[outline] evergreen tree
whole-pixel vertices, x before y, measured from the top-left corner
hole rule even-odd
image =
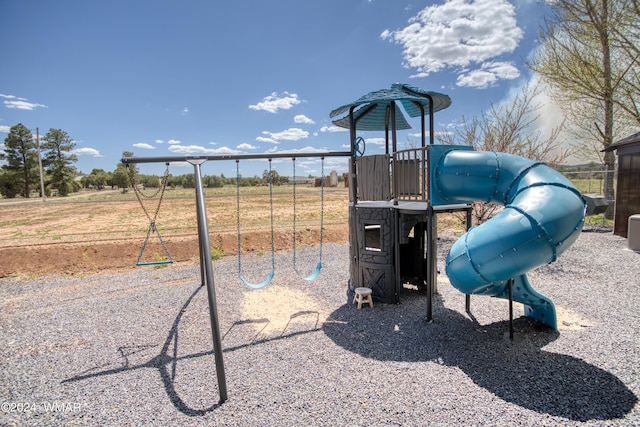
[[[10,128],[9,135],[4,139],[5,152],[2,156],[2,160],[6,160],[6,164],[2,166],[4,172],[2,181],[13,180],[12,186],[18,186],[22,188],[22,195],[27,198],[30,197],[31,185],[37,182],[38,178],[38,169],[37,148],[33,136],[28,128],[21,124],[16,124]],[[12,197],[8,193],[6,197]]]
[[[72,165],[77,161],[77,156],[71,153],[75,146],[73,140],[69,137],[67,133],[59,129],[50,129],[44,138],[42,147],[44,154],[43,162],[49,175],[52,186],[58,190],[58,195],[62,196],[66,196],[73,190],[73,180],[77,171]]]

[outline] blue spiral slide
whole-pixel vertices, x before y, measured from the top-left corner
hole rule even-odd
[[[553,262],[578,239],[584,222],[585,203],[579,192],[564,176],[542,163],[521,157],[502,153],[452,149],[438,159],[433,175],[432,190],[437,192],[437,199],[442,203],[465,203],[476,201],[499,203],[505,206],[503,211],[485,223],[471,229],[454,243],[446,259],[446,271],[452,285],[463,293],[508,298],[508,279],[514,278],[513,300],[523,303],[526,315],[557,329],[557,321],[554,304],[549,298],[533,289],[525,273],[541,265]]]

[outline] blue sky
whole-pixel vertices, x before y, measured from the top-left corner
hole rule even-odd
[[[77,168],[88,174],[94,167],[114,171],[123,151],[132,151],[137,156],[152,156],[305,150],[345,151],[349,133],[335,129],[329,118],[330,111],[365,94],[401,82],[450,95],[453,106],[436,114],[436,131],[449,131],[464,117],[480,116],[491,103],[500,104],[532,77],[523,64],[534,48],[543,13],[541,4],[533,0],[450,0],[432,1],[400,0],[275,0],[271,1],[147,0],[0,0],[0,49],[4,61],[0,69],[0,141],[4,141],[11,126],[20,123],[43,134],[50,128],[64,129],[76,143]],[[233,174],[236,165],[207,163],[203,167],[204,174]],[[381,135],[367,131],[367,155],[382,152]],[[413,131],[399,135],[399,145],[418,139],[419,121],[412,121]],[[247,162],[243,167],[243,175],[261,174],[265,162]],[[319,162],[307,161],[298,166],[300,174],[319,174]],[[325,168],[346,172],[346,160],[328,159]],[[162,173],[164,165],[140,165],[143,173]],[[177,175],[193,170],[177,164],[171,171]]]

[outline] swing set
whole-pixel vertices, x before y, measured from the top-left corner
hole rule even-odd
[[[237,243],[238,273],[239,278],[244,284],[253,289],[257,289],[262,288],[269,284],[274,277],[275,273],[275,242],[273,204],[273,181],[272,158],[268,159],[269,164],[268,175],[270,219],[271,247],[271,270],[262,282],[257,283],[253,283],[243,276],[242,272],[241,227],[241,208],[240,204],[241,196],[240,187],[241,177],[239,163],[239,159],[236,159],[236,182],[237,224]],[[319,237],[319,260],[313,272],[309,276],[304,276],[299,270],[297,263],[297,186],[297,179],[295,162],[296,158],[292,157],[293,171],[293,259],[294,271],[305,280],[311,281],[319,276],[322,266],[323,227],[324,223],[324,189],[325,185],[324,164],[324,157],[321,157],[321,176],[320,180],[321,184],[321,207]]]
[[[128,167],[132,164],[151,163],[165,163],[167,167],[160,188],[152,197],[160,195],[160,200],[152,216],[143,205],[143,209],[150,222],[150,226],[141,252],[143,252],[151,233],[155,234],[161,239],[156,223],[157,217],[167,184],[168,176],[168,165],[173,162],[185,162],[191,164],[194,168],[197,219],[201,278],[202,285],[207,287],[207,294],[216,371],[220,398],[219,403],[225,402],[228,397],[222,347],[215,292],[213,269],[211,255],[211,249],[201,171],[201,165],[207,161],[220,161],[262,159],[268,159],[271,166],[271,159],[282,158],[313,158],[322,157],[323,161],[322,194],[322,211],[324,211],[324,157],[351,157],[353,163],[353,151],[345,152],[325,152],[320,155],[316,153],[302,153],[290,154],[284,153],[205,156],[194,156],[126,157],[122,158],[122,163]],[[273,232],[273,177],[270,165],[269,181],[272,239],[272,271],[263,282],[264,286],[270,282],[275,272],[275,246]],[[322,264],[322,252],[320,252],[320,260],[314,272],[307,279],[313,279],[319,274]],[[136,192],[134,183],[134,190],[141,204],[144,194]],[[168,260],[153,262],[155,263],[168,263]],[[239,273],[241,273],[241,263],[239,255]],[[322,233],[323,215],[320,228]],[[144,262],[140,265],[153,265]],[[294,228],[294,246],[295,244],[295,226]],[[166,249],[167,258],[171,259]],[[238,211],[240,205],[238,196]],[[296,194],[294,189],[294,200]]]

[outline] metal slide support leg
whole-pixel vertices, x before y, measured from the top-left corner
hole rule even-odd
[[[472,225],[472,208],[468,208],[467,210],[466,208],[466,230],[467,232],[471,229]],[[471,296],[472,295],[466,294],[465,303],[465,308],[467,313],[471,313]]]
[[[433,255],[432,261],[432,272],[431,272],[433,283],[433,295],[438,294],[438,286],[437,282],[438,268],[437,262],[438,258],[438,243],[437,220],[437,216],[432,207],[430,209],[432,213],[430,222],[432,229],[432,239],[430,243],[430,250]]]
[[[509,306],[509,335],[511,341],[512,339],[513,342],[514,336],[513,313],[513,289],[514,279],[511,277],[508,281]]]
[[[205,273],[212,335],[216,369],[220,399],[220,403],[227,401],[227,390],[222,348],[217,311],[215,290],[211,257],[205,255],[211,253],[208,231],[208,224],[204,199],[203,187],[200,166],[206,160],[193,160],[189,162],[194,165],[194,169],[196,192],[196,200],[198,212],[198,234],[200,247],[201,267]],[[204,259],[204,267],[201,266]]]
[[[437,232],[436,217],[433,208],[430,206],[427,211],[428,212],[427,221],[427,284],[427,321],[431,322],[433,318],[432,309],[432,302],[433,296],[436,291],[437,269]]]
[[[393,210],[394,242],[394,266],[395,274],[394,297],[394,303],[398,303],[400,301],[399,297],[402,286],[401,279],[401,271],[400,248],[400,236],[401,232],[400,227],[400,221],[399,219],[401,214],[395,209]]]

